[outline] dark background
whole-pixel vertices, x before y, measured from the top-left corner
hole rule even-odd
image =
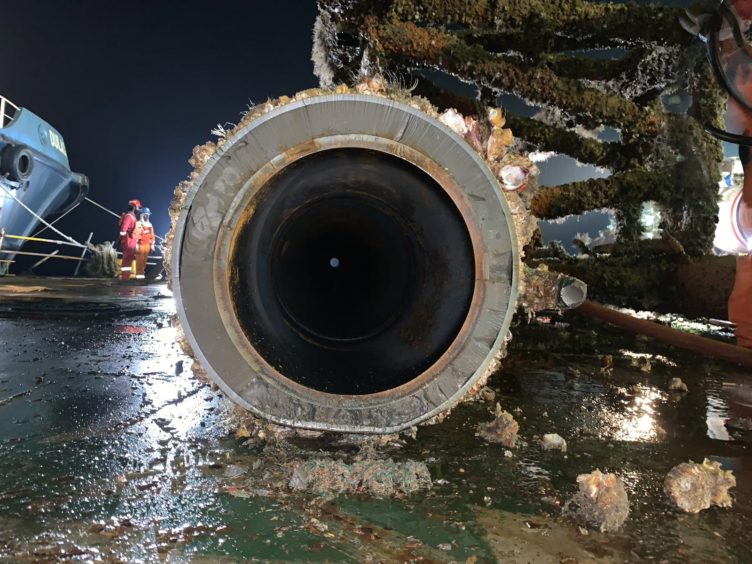
[[[168,207],[174,187],[191,172],[187,161],[194,146],[213,138],[209,132],[218,124],[236,123],[247,106],[317,85],[310,59],[312,30],[316,14],[315,0],[202,2],[170,0],[151,2],[143,0],[0,0],[0,93],[18,105],[29,108],[64,134],[72,169],[90,176],[90,198],[119,213],[124,210],[129,199],[137,198],[150,208],[157,233],[164,236],[169,227]],[[94,231],[94,242],[117,239],[117,219],[86,202],[56,225],[80,241]],[[587,232],[593,237],[610,222],[606,213],[591,213],[558,222],[541,222],[544,240],[561,239],[572,251],[571,240],[576,232]],[[606,171],[578,165],[572,158],[561,155],[539,164],[541,185],[552,185],[606,175]],[[507,95],[500,97],[501,106],[512,112],[530,116],[538,111]],[[67,261],[49,262],[39,269],[38,273],[71,273],[73,268]],[[19,256],[13,270],[19,273],[28,261]],[[611,141],[611,132],[605,131],[603,140]],[[457,85],[458,89],[474,89],[470,85]],[[29,245],[26,250],[46,251]]]
[[[315,2],[306,0],[267,2],[249,0],[215,2],[130,0],[126,2],[82,0],[0,0],[0,93],[18,105],[29,109],[63,133],[72,169],[90,177],[90,198],[119,213],[131,198],[138,198],[152,210],[152,222],[161,236],[169,229],[168,207],[175,186],[191,172],[187,162],[193,147],[212,138],[210,132],[217,124],[236,123],[248,105],[317,85],[310,59],[312,30],[316,12]],[[86,202],[55,226],[81,241],[93,230],[95,243],[117,238],[117,220]]]

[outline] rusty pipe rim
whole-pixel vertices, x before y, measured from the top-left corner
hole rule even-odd
[[[512,216],[498,184],[485,162],[454,132],[417,109],[386,98],[352,94],[331,94],[304,99],[276,108],[240,129],[211,157],[189,189],[174,229],[175,239],[172,260],[173,283],[178,315],[189,345],[209,375],[231,399],[260,416],[284,425],[348,432],[385,433],[394,432],[416,424],[450,408],[487,376],[504,348],[516,300],[519,261]],[[483,243],[476,248],[485,250],[484,259],[475,274],[483,291],[474,292],[473,318],[462,331],[464,337],[454,341],[455,356],[446,355],[431,367],[436,373],[389,394],[367,399],[311,394],[310,389],[297,390],[267,372],[268,365],[253,355],[243,354],[236,342],[240,334],[228,329],[226,296],[222,297],[227,278],[231,209],[239,209],[243,186],[266,167],[268,174],[298,152],[307,153],[314,149],[321,138],[346,136],[351,144],[358,139],[379,138],[394,142],[394,152],[401,157],[412,150],[435,164],[435,170],[447,174],[460,190],[460,201],[469,224]]]

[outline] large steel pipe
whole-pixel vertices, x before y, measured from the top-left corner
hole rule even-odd
[[[191,348],[212,379],[236,402],[263,417],[284,425],[351,432],[395,432],[446,411],[486,377],[503,348],[517,299],[518,251],[509,207],[485,161],[458,134],[416,108],[384,97],[355,94],[332,94],[311,97],[281,105],[236,130],[203,166],[186,193],[173,231],[172,280],[180,321]]]

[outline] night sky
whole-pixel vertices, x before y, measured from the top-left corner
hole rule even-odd
[[[29,109],[63,133],[73,170],[89,176],[91,198],[120,213],[131,198],[138,198],[152,210],[152,220],[159,235],[169,229],[167,210],[175,185],[191,171],[187,161],[194,146],[210,139],[210,130],[218,123],[236,123],[247,105],[317,85],[310,60],[312,28],[316,14],[315,2],[304,0],[272,2],[248,1],[201,2],[189,1],[0,0],[0,93],[18,105]],[[93,230],[95,243],[117,237],[117,220],[86,202],[59,223],[66,232],[80,240]]]
[[[167,211],[174,187],[191,171],[187,161],[194,146],[212,139],[210,132],[217,124],[237,123],[241,112],[251,104],[318,85],[310,58],[312,29],[316,13],[315,0],[265,2],[244,0],[208,3],[191,1],[0,0],[0,93],[18,105],[30,109],[59,130],[65,138],[72,169],[90,177],[90,198],[120,213],[131,198],[137,198],[152,210],[152,221],[161,236],[170,228]],[[94,242],[117,239],[117,220],[86,202],[57,225],[80,241],[94,231]],[[605,174],[589,166],[578,166],[570,157],[560,156],[540,164],[542,185],[554,185]],[[544,239],[560,239],[569,244],[574,233],[586,230],[594,236],[609,223],[605,214],[588,214],[561,224],[543,225]],[[509,96],[501,96],[500,103],[515,113],[532,115],[535,111]]]

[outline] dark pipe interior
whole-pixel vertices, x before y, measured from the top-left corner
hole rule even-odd
[[[272,277],[277,296],[290,322],[309,336],[325,340],[348,341],[367,339],[383,331],[402,314],[416,289],[415,274],[418,251],[411,240],[409,227],[400,220],[399,214],[365,194],[333,196],[312,202],[299,210],[282,225],[272,256]]]
[[[28,155],[22,154],[19,159],[18,164],[18,169],[20,173],[24,175],[28,173],[31,165],[31,161]]]
[[[231,286],[236,316],[250,341],[263,357],[287,378],[314,389],[337,394],[367,394],[387,390],[410,381],[436,361],[455,338],[467,314],[474,287],[474,259],[472,245],[463,218],[449,197],[433,179],[412,164],[384,153],[360,149],[339,149],[321,152],[296,161],[271,179],[256,199],[251,220],[241,227],[231,259]]]

